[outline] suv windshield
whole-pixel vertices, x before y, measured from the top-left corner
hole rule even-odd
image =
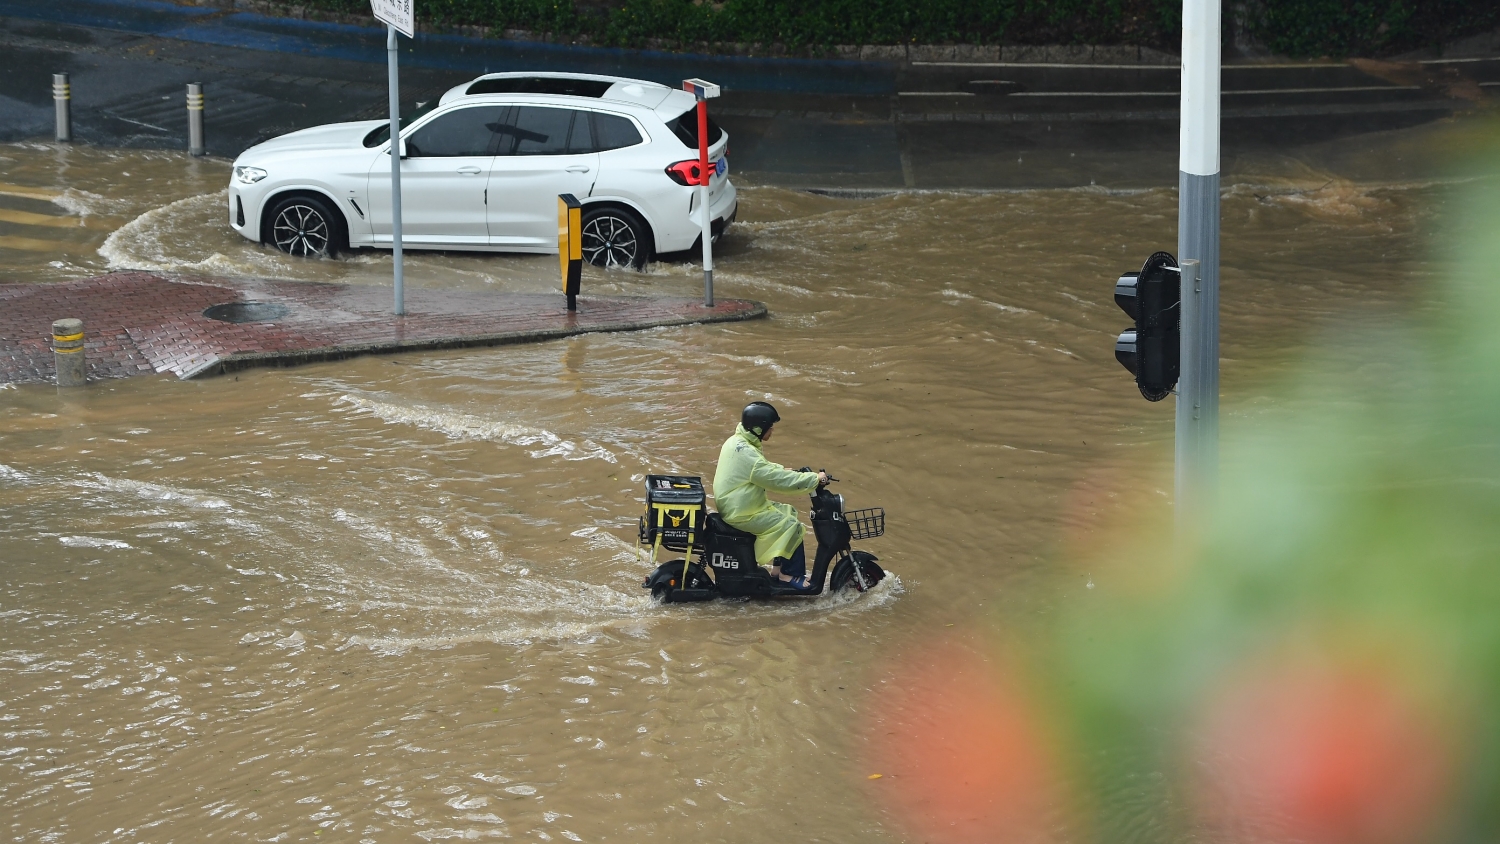
[[[402,131],[414,122],[435,109],[440,102],[435,98],[428,101],[414,104],[414,109],[400,118],[400,126]],[[372,148],[386,142],[389,137],[389,120],[386,123],[367,134],[363,140],[363,147]]]
[[[690,149],[697,150],[699,144],[697,111],[695,107],[684,112],[666,123],[668,127],[681,142]],[[709,117],[708,122],[708,146],[714,146],[723,136],[723,130]]]

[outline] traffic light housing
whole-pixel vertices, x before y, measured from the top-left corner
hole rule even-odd
[[[1134,326],[1121,333],[1116,342],[1115,352],[1117,360],[1134,375],[1141,394],[1149,401],[1159,401],[1172,393],[1180,373],[1180,271],[1174,257],[1167,252],[1157,252],[1149,257],[1139,272],[1126,273],[1117,280],[1114,300],[1134,321]]]

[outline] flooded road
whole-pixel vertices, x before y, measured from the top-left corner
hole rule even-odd
[[[0,793],[12,841],[391,840],[501,837],[548,841],[904,841],[883,808],[900,772],[871,780],[871,693],[889,680],[891,657],[937,638],[980,641],[989,627],[1050,610],[1026,586],[1070,543],[1084,540],[1123,496],[1168,496],[1172,403],[1146,404],[1111,354],[1125,318],[1111,301],[1113,278],[1175,242],[1176,192],[1087,189],[993,193],[929,192],[846,198],[746,185],[740,219],[718,252],[718,293],[766,301],[771,320],[581,338],[532,346],[376,357],[188,382],[142,377],[64,393],[36,385],[0,390]],[[1437,181],[1349,181],[1304,161],[1244,162],[1224,180],[1223,301],[1225,423],[1280,411],[1269,380],[1322,325],[1356,307],[1387,313],[1413,300],[1427,276],[1430,229],[1449,192]],[[830,468],[851,506],[885,506],[889,533],[865,544],[894,575],[869,594],[780,603],[655,606],[638,584],[649,569],[632,543],[646,472],[712,475],[714,457],[746,402],[772,400],[784,416],[771,459]],[[0,275],[43,283],[123,267],[387,284],[385,255],[302,263],[244,242],[223,221],[226,164],[166,153],[0,146]],[[556,259],[419,254],[408,259],[407,284],[473,289],[553,290]],[[693,265],[664,264],[645,274],[587,271],[584,292],[694,294],[702,277]]]

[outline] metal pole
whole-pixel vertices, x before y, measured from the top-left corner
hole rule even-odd
[[[711,220],[709,204],[709,183],[712,175],[708,160],[708,127],[706,98],[697,101],[700,162],[700,183],[698,187],[698,199],[700,216],[704,277],[704,305],[708,308],[714,307]]]
[[[1176,465],[1175,492],[1179,526],[1185,529],[1214,497],[1218,468],[1220,187],[1221,0],[1184,0],[1183,13],[1178,255],[1181,267],[1181,366],[1176,409]]]
[[[186,95],[189,132],[189,153],[193,156],[201,156],[205,154],[204,124],[204,98],[201,83],[187,83],[187,97]]]
[[[389,110],[390,116],[391,200],[393,249],[394,295],[394,315],[405,315],[404,299],[402,238],[402,213],[400,175],[401,155],[397,31],[393,26],[388,26],[388,37],[387,41],[388,63]]]
[[[71,94],[70,78],[68,73],[55,73],[53,77],[53,93],[56,116],[56,142],[65,143],[72,141],[70,104]]]

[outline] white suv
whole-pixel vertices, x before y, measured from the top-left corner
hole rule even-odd
[[[452,89],[401,121],[403,246],[432,249],[555,253],[557,249],[557,196],[570,192],[582,202],[584,257],[595,265],[640,267],[656,254],[692,249],[701,237],[696,205],[698,123],[693,95],[654,82],[583,74],[502,73],[485,75]],[[243,236],[299,256],[327,256],[347,247],[392,248],[389,121],[328,124],[284,135],[246,150],[235,162],[229,190],[230,224]],[[710,208],[714,238],[736,218],[737,192],[727,176],[727,134],[710,122]]]

